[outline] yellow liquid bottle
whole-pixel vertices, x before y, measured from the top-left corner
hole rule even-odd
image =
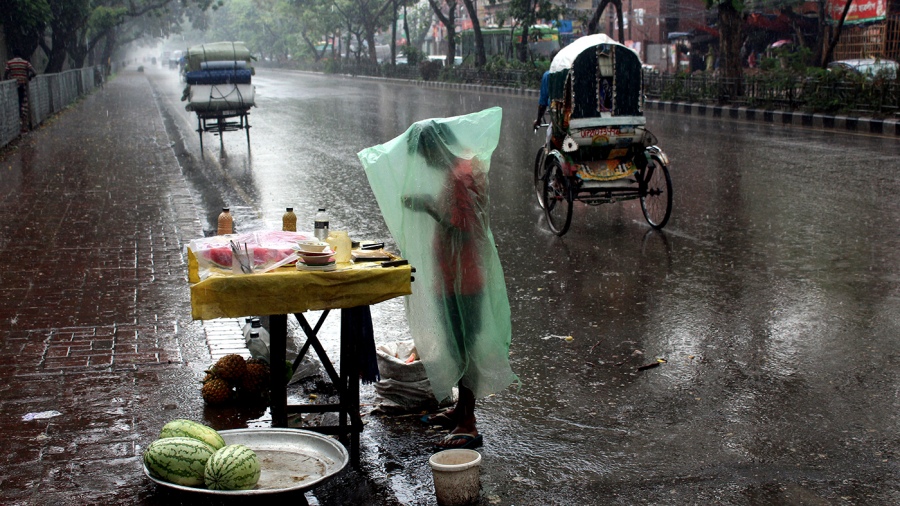
[[[218,225],[217,234],[220,235],[233,234],[233,218],[230,212],[229,208],[224,208],[218,217]]]
[[[283,231],[296,232],[297,217],[293,211],[294,208],[288,207],[283,215]]]

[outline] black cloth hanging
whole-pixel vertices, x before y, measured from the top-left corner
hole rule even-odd
[[[358,306],[351,308],[343,309],[341,316],[342,335],[350,338],[351,345],[355,348],[360,378],[363,384],[370,384],[380,380],[371,314],[369,306]]]

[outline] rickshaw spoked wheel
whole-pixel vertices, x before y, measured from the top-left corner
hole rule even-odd
[[[571,223],[574,197],[569,178],[565,174],[558,159],[552,158],[545,163],[546,171],[543,192],[544,211],[550,228],[556,235],[561,236],[566,233]]]
[[[644,179],[641,184],[640,197],[641,208],[647,222],[655,229],[660,229],[664,227],[670,218],[672,203],[672,184],[668,169],[658,156],[650,156],[650,162],[644,170]]]
[[[533,184],[536,197],[539,205],[542,210],[545,207],[543,194],[545,183],[546,168],[544,152],[544,147],[541,147],[537,152],[534,164]]]

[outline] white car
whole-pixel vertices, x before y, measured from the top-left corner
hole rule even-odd
[[[899,65],[896,61],[884,59],[854,59],[834,61],[828,64],[827,68],[830,70],[839,70],[862,75],[870,79],[881,76],[890,79],[897,79]]]

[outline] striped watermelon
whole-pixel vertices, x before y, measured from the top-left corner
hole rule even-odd
[[[225,446],[225,442],[221,436],[213,429],[207,426],[190,420],[182,419],[177,419],[169,422],[162,428],[159,438],[180,437],[190,437],[205,442],[217,450]]]
[[[196,439],[187,437],[168,437],[170,438],[159,439],[150,444],[143,455],[144,464],[152,476],[175,484],[189,486],[198,486],[204,483],[205,466],[210,458],[216,451],[212,446]]]
[[[260,463],[256,454],[248,447],[238,444],[233,444],[217,450],[206,463],[204,478],[207,488],[214,490],[245,490],[253,488],[257,483],[260,477]]]

